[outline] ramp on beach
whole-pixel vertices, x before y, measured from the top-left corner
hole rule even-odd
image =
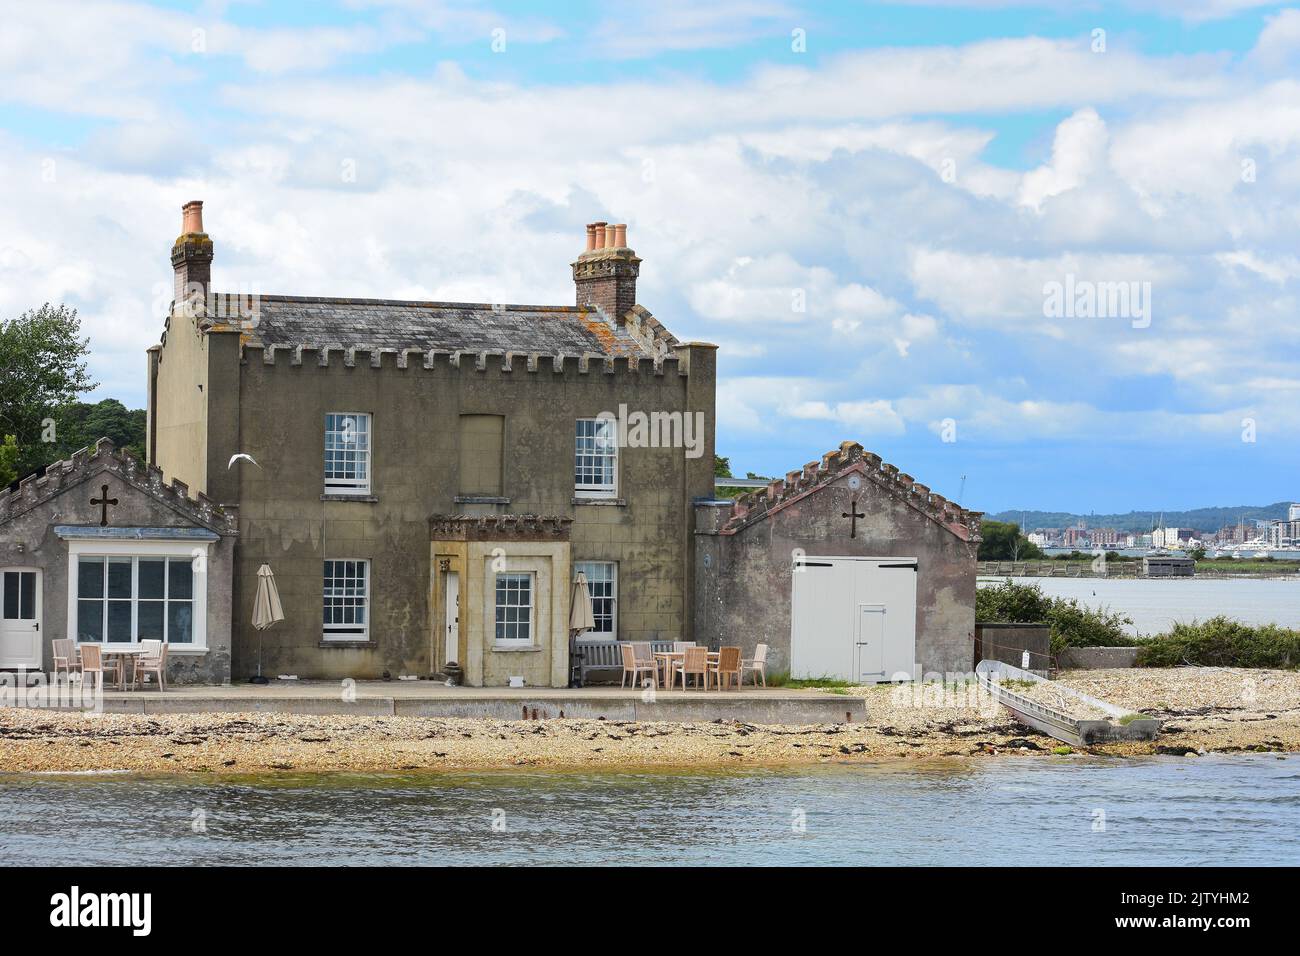
[[[1025,670],[998,660],[983,660],[976,668],[977,678],[982,686],[1021,723],[1073,746],[1085,746],[1097,743],[1127,740],[1154,740],[1160,731],[1160,722],[1153,718],[1140,717],[1125,721],[1132,713],[1097,698],[1089,696]],[[1005,684],[1010,681],[1052,684],[1055,691],[1084,705],[1105,713],[1108,719],[1079,718],[1064,710],[1046,705],[1014,690]]]

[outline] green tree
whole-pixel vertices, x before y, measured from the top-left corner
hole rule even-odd
[[[981,523],[982,540],[978,552],[978,560],[1023,560],[1043,557],[1040,548],[1028,541],[1016,524],[985,519]]]
[[[143,459],[147,412],[142,409],[129,409],[116,399],[109,398],[94,404],[74,402],[64,407],[58,415],[57,435],[58,439],[53,457],[66,458],[77,449],[93,445],[100,437],[109,437],[120,448],[125,448]]]
[[[46,303],[38,309],[25,312],[14,319],[0,321],[0,435],[14,436],[18,449],[17,468],[20,476],[50,462],[53,458],[47,425],[54,420],[56,442],[58,413],[81,394],[96,387],[87,370],[88,339],[83,337],[76,310]]]
[[[17,466],[19,451],[15,436],[7,434],[0,446],[0,488],[4,487],[17,479],[19,475]]]
[[[733,477],[730,467],[730,462],[729,457],[720,456],[715,454],[715,478],[728,478]]]

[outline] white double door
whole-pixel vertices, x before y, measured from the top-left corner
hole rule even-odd
[[[793,570],[790,668],[793,678],[836,678],[862,684],[913,678],[915,667],[917,560],[913,558],[821,557],[800,557]]]
[[[0,568],[0,669],[40,670],[42,666],[42,642],[41,571],[37,569],[19,568]]]

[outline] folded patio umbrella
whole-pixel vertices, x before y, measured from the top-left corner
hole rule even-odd
[[[589,588],[584,573],[579,571],[576,576],[573,587],[569,627],[570,635],[569,643],[571,675],[570,686],[577,686],[577,679],[573,672],[576,670],[574,663],[576,652],[576,637],[585,631],[592,630],[595,624]]]
[[[570,621],[570,633],[575,636],[585,631],[593,629],[595,625],[594,617],[589,589],[584,572],[578,571],[574,582]]]
[[[258,571],[258,586],[254,604],[252,623],[254,628],[259,632],[259,651],[257,676],[252,679],[253,683],[264,684],[266,680],[262,675],[262,643],[260,633],[275,623],[284,620],[284,615],[273,573],[268,564],[262,564]]]

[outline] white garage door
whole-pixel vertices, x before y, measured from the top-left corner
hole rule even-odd
[[[806,557],[799,560],[792,573],[791,675],[798,678],[832,678],[864,683],[909,679],[915,675],[915,642],[917,561],[913,558]]]

